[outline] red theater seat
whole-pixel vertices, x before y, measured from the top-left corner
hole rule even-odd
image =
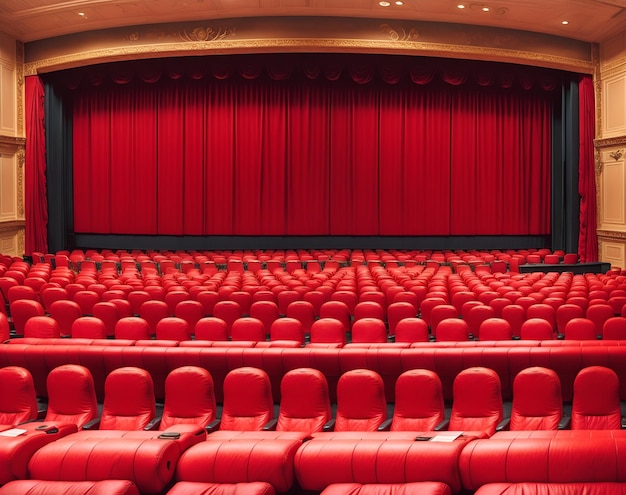
[[[319,432],[331,418],[331,407],[329,399],[327,379],[319,370],[307,368],[299,368],[286,373],[281,381],[281,399],[276,431],[294,431],[308,433]]]
[[[270,381],[266,372],[256,368],[245,367],[231,370],[226,376],[223,383],[223,410],[219,430],[253,431],[262,429],[274,416],[274,406]]]
[[[533,367],[525,369],[518,373],[514,380],[513,387],[513,399],[510,423],[510,430],[514,431],[523,430],[554,430],[558,428],[563,414],[561,384],[558,375],[552,370],[540,367]]]
[[[417,495],[451,495],[450,487],[447,484],[438,482],[412,482],[414,483],[390,484],[370,484],[348,483],[339,483],[330,485],[321,492],[321,495]]]
[[[213,380],[210,374],[206,369],[193,366],[184,366],[173,370],[168,375],[165,381],[165,400],[159,430],[163,430],[181,424],[193,424],[204,428],[216,419],[216,405]]]
[[[32,480],[16,480],[8,483],[0,488],[0,495],[59,495],[63,494],[68,495],[140,495],[136,486],[132,481],[122,480],[80,481],[54,481]]]
[[[397,378],[395,386],[395,405],[391,427],[391,431],[428,431],[433,429],[444,420],[444,403],[441,382],[437,374],[430,370],[416,369],[404,372]]]
[[[571,428],[577,430],[617,430],[621,429],[622,420],[621,416],[619,391],[620,387],[619,378],[613,370],[600,366],[592,366],[583,369],[578,373],[574,381],[574,387],[572,409]]]
[[[269,483],[261,482],[237,483],[233,484],[221,483],[192,482],[190,481],[179,481],[168,491],[166,495],[275,495],[274,488]]]
[[[147,340],[151,339],[150,328],[146,321],[139,317],[124,317],[117,321],[115,328],[115,339],[136,340]]]
[[[98,428],[102,430],[141,430],[151,422],[156,416],[156,410],[153,381],[149,373],[145,370],[134,367],[124,367],[112,371],[105,380],[104,399],[102,413],[99,423]]]
[[[150,332],[152,335],[156,335],[156,327],[159,321],[169,316],[170,316],[168,307],[165,301],[155,300],[144,301],[140,307],[139,316],[147,322],[150,328]]]
[[[418,342],[428,342],[430,337],[429,334],[428,327],[425,321],[419,318],[406,318],[401,320],[396,324],[395,333],[395,342],[400,343],[407,343],[412,344]]]
[[[59,326],[56,320],[47,316],[34,316],[25,321],[23,337],[27,339],[31,338],[48,339],[53,339],[61,337]]]
[[[168,317],[159,321],[156,326],[156,340],[167,340],[180,341],[191,340],[191,328],[186,320],[178,317]],[[189,300],[184,302],[190,302]]]
[[[522,482],[518,483],[490,483],[479,488],[474,495],[579,495],[583,494],[588,495],[621,495],[626,494],[626,483],[595,482],[577,483],[545,483]]]
[[[17,300],[10,304],[10,313],[13,319],[14,328],[17,335],[24,335],[25,328],[27,320],[36,316],[45,316],[45,312],[42,306],[38,301],[30,300]]]
[[[339,379],[337,385],[337,409],[334,427],[334,431],[340,432],[347,431],[376,431],[387,418],[387,408],[383,381],[379,374],[371,370],[357,369],[344,373]]]
[[[0,429],[8,429],[23,422],[36,419],[38,415],[38,409],[36,393],[31,373],[27,369],[16,366],[9,366],[0,369]]]
[[[387,330],[383,321],[378,319],[370,318],[364,318],[355,322],[352,328],[352,344],[369,343],[387,343]]]
[[[316,320],[312,325],[310,331],[310,343],[307,347],[322,347],[331,348],[329,347],[340,348],[346,344],[346,330],[343,324],[338,320],[331,318]]]
[[[48,399],[47,410],[44,422],[67,423],[74,424],[79,428],[98,417],[98,407],[93,378],[89,370],[83,366],[72,364],[66,364],[53,369],[47,376],[47,387]]]
[[[90,316],[85,316],[77,319],[72,323],[71,330],[71,337],[74,338],[97,339],[104,339],[107,337],[106,332],[106,328],[104,322],[98,318]]]
[[[228,341],[228,326],[225,321],[215,317],[205,317],[198,321],[196,324],[194,332],[195,336],[198,341]]]
[[[501,392],[501,382],[496,372],[490,369],[481,367],[473,367],[461,371],[456,377],[453,383],[453,404],[448,429],[455,431],[484,431],[486,435],[494,435],[498,423],[503,419],[503,408]]]

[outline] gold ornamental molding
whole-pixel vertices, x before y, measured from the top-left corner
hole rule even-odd
[[[25,87],[24,84],[24,45],[20,42],[16,42],[16,72],[17,92],[16,96],[17,102],[17,134],[21,136],[25,135],[24,114],[24,91]]]
[[[23,137],[16,137],[0,135],[0,149],[6,150],[12,153],[16,153],[19,148],[24,148],[27,140]]]
[[[24,193],[24,175],[25,153],[25,148],[22,147],[17,150],[16,156],[17,160],[17,212],[19,217],[23,218],[25,214]]]
[[[214,27],[210,25],[197,25],[197,26],[175,30],[136,30],[125,36],[126,41],[130,42],[151,41],[155,40],[159,41],[171,39],[171,40],[187,42],[209,42],[226,39],[235,35],[236,31],[236,27],[224,27],[222,26]]]
[[[15,233],[25,228],[25,220],[14,220],[12,221],[0,222],[0,234],[11,233]]]
[[[607,138],[599,139],[594,139],[594,146],[599,149],[614,147],[622,146],[626,146],[626,136],[620,136],[616,137]]]
[[[26,76],[46,72],[83,66],[97,63],[147,58],[210,54],[295,52],[355,52],[401,54],[455,58],[460,57],[480,60],[499,61],[567,70],[591,74],[594,70],[594,62],[560,56],[534,53],[521,50],[424,42],[420,41],[396,39],[386,40],[295,38],[275,39],[253,39],[247,40],[227,39],[205,40],[167,43],[128,45],[112,48],[88,51],[41,59],[24,64],[24,72]]]
[[[626,241],[626,232],[613,231],[601,230],[597,230],[598,239],[607,240]]]

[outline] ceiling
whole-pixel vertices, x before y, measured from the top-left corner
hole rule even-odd
[[[0,30],[23,42],[28,42],[71,33],[122,26],[184,21],[219,19],[241,17],[284,16],[334,16],[447,22],[501,27],[546,33],[591,42],[600,42],[626,29],[626,0],[403,0],[402,5],[396,5],[396,0],[389,0],[389,6],[381,6],[378,0],[67,0],[63,1],[43,0],[0,0]],[[466,8],[457,8],[462,3]]]

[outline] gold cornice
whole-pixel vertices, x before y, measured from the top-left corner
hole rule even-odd
[[[13,221],[0,222],[0,233],[5,233],[9,232],[14,233],[25,228],[25,220],[11,220]]]
[[[453,58],[458,57],[482,60],[499,61],[560,69],[593,74],[594,65],[591,61],[587,61],[554,55],[536,53],[518,50],[400,40],[319,39],[313,38],[285,39],[265,39],[194,41],[123,46],[98,50],[87,51],[37,60],[24,65],[24,74],[28,75],[106,62],[146,58],[209,54],[281,52],[287,50],[291,52],[359,52],[435,56]]]
[[[25,147],[26,141],[24,137],[17,137],[0,135],[0,147],[7,149],[11,149],[14,153],[19,147]]]
[[[598,238],[602,240],[611,240],[626,241],[626,232],[601,230],[598,230],[597,233]]]
[[[599,149],[612,147],[619,146],[626,146],[626,136],[620,136],[616,137],[607,138],[599,139],[594,139],[594,146]]]

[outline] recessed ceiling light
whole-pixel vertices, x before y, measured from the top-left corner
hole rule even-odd
[[[463,4],[459,4],[458,3],[457,8],[462,9],[466,8],[465,7],[465,5]]]
[[[483,8],[482,6],[482,11],[487,12],[491,11],[490,10],[490,8],[485,6]]]
[[[85,16],[85,13],[83,12],[78,12],[78,15],[81,16]]]
[[[562,22],[563,25],[568,25],[569,23],[569,21],[565,20],[563,21]]]
[[[386,1],[381,1],[380,0],[379,5],[383,7],[387,7],[391,5],[390,2]]]
[[[405,3],[403,1],[399,1],[399,0],[395,2],[395,5],[400,6],[401,6]]]

